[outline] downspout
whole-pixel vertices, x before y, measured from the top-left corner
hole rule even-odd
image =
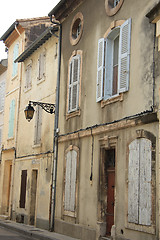
[[[154,111],[155,108],[155,51],[156,37],[156,24],[154,24],[154,38],[153,53],[153,104],[152,107]]]
[[[11,220],[12,219],[12,215],[13,201],[13,191],[14,183],[15,167],[16,154],[17,144],[18,129],[19,117],[19,112],[20,104],[21,88],[22,72],[22,63],[21,63],[20,67],[20,71],[19,88],[18,102],[17,111],[17,116],[15,136],[15,146],[14,151],[15,151],[13,160],[12,169],[11,181],[11,185],[10,194],[11,192],[10,201],[10,210],[9,214]],[[21,38],[22,42],[22,53],[24,49],[23,41],[23,38],[17,28],[17,21],[15,24],[15,29],[18,34]]]
[[[62,25],[52,20],[52,16],[50,16],[50,21],[54,24],[59,25],[59,33],[58,52],[58,68],[57,77],[56,96],[56,106],[55,113],[54,128],[54,132],[53,151],[53,164],[52,175],[52,179],[51,204],[51,214],[50,227],[50,231],[54,231],[55,219],[55,211],[56,193],[56,188],[57,174],[57,170],[58,152],[58,134],[59,130],[58,129],[59,111],[59,104],[60,86],[60,79],[61,61],[61,49],[62,31]]]

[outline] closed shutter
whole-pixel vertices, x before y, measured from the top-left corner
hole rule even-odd
[[[76,189],[76,178],[77,160],[77,152],[73,150],[71,151],[69,151],[66,156],[66,167],[65,184],[65,197],[64,208],[66,211],[70,211],[74,212],[75,211],[75,207]]]
[[[98,44],[98,51],[97,68],[97,81],[96,98],[96,102],[98,102],[102,100],[103,96],[103,85],[104,69],[104,50],[105,40],[106,39],[103,38],[99,39]]]
[[[15,112],[15,100],[12,100],[11,105],[10,103],[10,107],[9,122],[9,127],[8,136],[9,138],[13,137],[14,133],[14,126]]]
[[[17,63],[14,62],[17,57],[18,57],[19,51],[19,44],[17,44],[14,46],[13,57],[13,64],[12,77],[14,77],[17,73],[18,67],[18,63],[16,62]]]
[[[39,144],[41,141],[41,133],[42,119],[42,108],[39,106],[37,106],[36,116],[35,127],[35,137],[34,144]]]
[[[27,178],[27,170],[22,170],[21,179],[21,185],[20,200],[20,208],[25,208],[26,196],[26,192]]]
[[[112,95],[112,81],[113,75],[112,70],[113,68],[111,58],[112,60],[112,44],[113,46],[112,40],[108,38],[107,40],[106,38],[106,49],[105,64],[106,68],[105,75],[104,92],[104,98],[105,100],[111,97]],[[102,85],[103,87],[103,84]]]
[[[5,94],[5,81],[2,81],[0,87],[0,110],[1,112],[4,108]]]
[[[151,153],[151,141],[147,139],[142,139],[144,138],[140,139],[140,190],[139,209],[139,224],[146,225],[151,225],[151,216],[152,212],[151,205]]]
[[[0,127],[0,147],[1,149],[2,141],[2,129]]]
[[[31,75],[32,69],[32,65],[31,64],[27,66],[26,71],[26,77],[25,88],[27,89],[31,88]]]
[[[38,73],[39,77],[38,75],[39,80],[43,79],[45,75],[45,53],[41,53],[39,57],[39,75]]]
[[[80,55],[75,55],[77,56],[73,57],[70,63],[69,72],[69,85],[68,92],[69,90],[68,97],[68,112],[71,112],[77,110],[79,106],[79,91],[80,73],[80,68],[81,60]]]
[[[120,94],[122,92],[128,91],[129,85],[129,80],[130,70],[129,72],[130,64],[130,51],[131,33],[131,19],[129,19],[121,26],[120,31],[120,37],[119,54],[119,69],[118,76],[119,80],[118,85]]]
[[[137,139],[136,138],[129,146],[129,156],[128,175],[128,222],[137,223],[138,223],[138,210],[139,192],[139,143]]]

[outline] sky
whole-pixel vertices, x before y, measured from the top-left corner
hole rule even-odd
[[[48,14],[54,7],[59,1],[60,0],[29,0],[25,1],[19,0],[10,0],[6,1],[3,1],[3,4],[1,4],[0,15],[0,38],[16,20],[17,19],[21,19],[39,17],[48,16]],[[3,59],[7,58],[7,53],[5,53],[5,46],[3,42],[4,41],[0,41],[0,60]]]

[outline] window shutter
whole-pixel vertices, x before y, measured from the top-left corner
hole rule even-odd
[[[73,57],[70,63],[69,72],[69,78],[70,76],[69,83],[69,87],[68,92],[69,90],[68,99],[68,112],[74,111],[78,109],[79,103],[79,90],[80,72],[80,64],[81,60],[80,55],[75,55],[77,56]]]
[[[98,44],[98,51],[97,68],[97,83],[96,98],[96,102],[98,102],[102,100],[103,96],[103,84],[104,68],[104,48],[105,40],[106,39],[103,38],[99,39]]]
[[[36,116],[35,127],[35,137],[34,144],[39,144],[41,141],[41,133],[42,119],[42,110],[40,106],[37,106]]]
[[[71,188],[70,193],[71,191],[70,198],[70,211],[75,211],[75,205],[76,189],[76,176],[77,160],[77,152],[73,150],[72,152],[71,171],[71,185],[70,183]]]
[[[2,81],[0,87],[0,110],[1,112],[4,108],[5,94],[5,81]]]
[[[66,167],[65,182],[65,196],[64,209],[67,211],[71,210],[70,209],[70,190],[71,174],[71,151],[69,151],[66,156]]]
[[[112,56],[112,40],[108,39],[106,39],[106,52],[105,63],[106,69],[105,73],[104,94],[104,99],[107,99],[111,97],[112,95],[112,74],[113,76],[112,67],[112,60],[111,62]],[[103,87],[103,84],[102,85]]]
[[[31,87],[31,75],[32,69],[32,65],[31,64],[27,66],[26,71],[26,77],[25,88],[28,89]]]
[[[120,94],[122,92],[128,91],[129,85],[129,77],[130,71],[129,73],[130,63],[130,51],[131,33],[131,19],[129,19],[121,26],[120,31],[120,37],[119,54],[119,66],[118,79],[119,79],[118,86]]]
[[[25,208],[26,195],[26,191],[27,179],[27,170],[22,170],[21,179],[21,185],[20,200],[20,208]]]
[[[151,150],[152,146],[151,145],[151,141],[147,139],[142,138],[141,140],[140,138],[140,190],[139,209],[139,224],[146,225],[151,225],[151,216],[152,212],[151,201],[152,201],[151,196],[151,160],[152,154]]]
[[[1,149],[2,141],[2,129],[0,127],[0,147]]]
[[[128,222],[137,223],[138,223],[138,210],[139,192],[139,144],[137,139],[136,138],[129,146],[129,156],[128,175]]]
[[[14,126],[15,112],[15,100],[12,100],[11,105],[10,103],[10,107],[9,122],[9,129],[8,136],[9,138],[13,137],[14,131]]]
[[[12,77],[14,77],[17,73],[18,67],[18,63],[16,62],[17,63],[14,62],[17,57],[18,57],[19,51],[19,44],[17,44],[14,46],[13,57],[13,66]]]

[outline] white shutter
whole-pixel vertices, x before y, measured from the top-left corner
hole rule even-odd
[[[70,209],[70,188],[71,178],[70,180],[71,176],[71,156],[72,158],[71,153],[71,151],[69,151],[66,155],[66,166],[65,181],[65,190],[64,205],[64,209],[67,211],[71,210]]]
[[[129,85],[129,77],[130,71],[129,73],[130,63],[130,51],[131,33],[131,19],[129,19],[121,26],[120,31],[120,37],[119,54],[119,63],[118,80],[119,78],[118,85],[119,90],[120,94],[122,92],[128,91]]]
[[[76,189],[76,177],[77,161],[77,152],[73,150],[72,153],[72,159],[71,164],[72,162],[71,169],[71,182],[70,187],[71,185],[70,198],[70,211],[75,211],[75,205]]]
[[[103,38],[99,39],[98,44],[98,51],[97,68],[97,80],[96,97],[96,102],[98,102],[102,100],[103,96],[103,85],[104,69],[104,48],[105,40],[106,39]]]
[[[75,55],[77,56],[73,57],[70,63],[69,76],[69,87],[68,92],[69,90],[68,99],[68,112],[71,112],[77,110],[79,105],[79,90],[80,72],[80,68],[81,60],[80,55]]]
[[[42,119],[42,108],[39,106],[37,106],[36,114],[35,127],[35,135],[34,144],[39,144],[41,141],[41,133]]]
[[[1,149],[2,141],[2,129],[0,127],[0,147]]]
[[[0,87],[0,110],[1,112],[4,108],[5,94],[5,81],[2,81]]]
[[[128,222],[137,223],[138,223],[138,210],[139,192],[139,143],[137,139],[136,138],[129,146],[129,156],[128,175]]]
[[[113,71],[112,60],[113,56],[112,55],[112,40],[110,39],[106,39],[106,51],[105,64],[106,68],[105,75],[104,92],[104,98],[105,100],[111,97],[112,95],[112,85]]]
[[[40,80],[44,78],[45,72],[45,53],[41,53],[38,60],[38,79]]]
[[[27,89],[31,88],[31,83],[32,79],[31,81],[32,66],[33,65],[29,64],[26,69],[26,77],[25,88]]]
[[[140,138],[140,190],[139,209],[139,224],[146,225],[151,225],[151,216],[152,212],[151,203],[152,199],[151,198],[151,160],[152,154],[151,147],[151,141],[147,139],[142,138],[141,140]]]

